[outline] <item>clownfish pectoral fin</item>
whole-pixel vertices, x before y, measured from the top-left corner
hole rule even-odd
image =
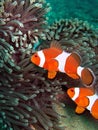
[[[84,68],[81,73],[81,80],[82,80],[84,84],[88,85],[92,85],[93,84],[95,80],[95,76],[93,72],[88,68]]]
[[[82,107],[85,108],[87,107],[89,103],[89,99],[88,98],[84,96],[85,97],[78,97],[75,101],[77,105]]]
[[[47,62],[47,67],[48,71],[58,71],[58,61],[56,59],[52,59]]]
[[[83,113],[85,110],[85,108],[78,106],[77,106],[75,110],[76,113],[79,114]]]
[[[55,78],[55,77],[57,73],[56,71],[48,71],[48,78],[51,79]]]
[[[54,59],[52,59],[47,62],[48,70],[48,78],[52,79],[56,76],[58,69],[58,61]]]

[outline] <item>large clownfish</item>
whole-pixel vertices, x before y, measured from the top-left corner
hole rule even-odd
[[[69,96],[77,105],[75,112],[79,114],[83,113],[85,110],[86,109],[88,109],[94,118],[98,119],[98,95],[94,93],[94,91],[88,88],[79,88],[75,87],[77,88],[69,88],[67,91],[67,93]]]
[[[80,57],[77,53],[73,52],[74,53],[69,53],[65,51],[62,50],[60,45],[57,41],[53,41],[51,44],[50,48],[44,49],[37,52],[31,56],[31,62],[32,62],[38,66],[39,66],[47,70],[48,70],[48,77],[49,79],[53,79],[56,75],[58,71],[65,73],[70,77],[74,79],[78,79],[81,78],[84,84],[87,85],[92,85],[94,83],[95,79],[94,73],[90,70],[92,69],[82,67],[80,66],[81,62],[81,58]]]

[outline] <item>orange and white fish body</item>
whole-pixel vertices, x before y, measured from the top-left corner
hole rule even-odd
[[[85,109],[89,110],[92,115],[95,119],[98,119],[98,95],[94,93],[94,91],[88,88],[69,88],[67,92],[69,96],[77,105],[75,112],[79,114],[83,113],[85,110]]]
[[[56,75],[58,71],[63,72],[61,73],[65,73],[70,77],[74,79],[79,79],[80,77],[85,85],[90,85],[94,83],[95,79],[94,73],[90,70],[92,69],[82,67],[80,66],[81,62],[81,58],[80,57],[77,53],[73,52],[74,53],[69,53],[65,51],[62,50],[59,43],[57,41],[53,41],[51,44],[50,48],[44,49],[37,52],[31,56],[31,62],[47,70],[48,70],[48,78],[53,79]]]

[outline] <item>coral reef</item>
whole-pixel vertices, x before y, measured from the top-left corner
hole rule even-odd
[[[72,52],[74,51],[80,54],[82,62],[81,63],[82,66],[91,68],[94,72],[96,76],[96,82],[93,87],[94,87],[97,93],[98,93],[98,70],[97,72],[98,64],[97,66],[98,62],[98,32],[97,30],[92,27],[94,26],[89,25],[89,23],[85,21],[80,20],[75,18],[76,19],[62,19],[58,21],[56,21],[51,25],[48,27],[43,36],[43,38],[47,44],[43,44],[45,43],[43,41],[42,47],[49,47],[50,44],[52,40],[56,40],[59,41],[64,50],[68,52]],[[80,85],[84,86],[79,81],[77,85],[77,81],[75,81],[75,84],[71,83],[72,86],[78,86],[76,85],[82,86]],[[71,82],[71,80],[68,81]]]
[[[46,75],[46,71],[39,68],[34,65],[30,62],[30,58],[32,54],[32,49],[36,43],[41,39],[42,43],[37,49],[41,49],[49,46],[52,40],[58,40],[65,50],[69,52],[74,51],[78,52],[82,57],[82,65],[88,67],[92,69],[98,78],[98,72],[95,70],[98,68],[97,63],[97,55],[98,51],[97,47],[98,35],[96,31],[85,22],[76,19],[68,20],[61,20],[55,23],[50,27],[46,29],[46,19],[45,15],[49,9],[49,5],[45,1],[41,0],[4,0],[0,2],[0,61],[0,130],[60,130],[64,128],[59,126],[59,120],[60,116],[54,109],[54,104],[61,104],[57,99],[56,101],[56,96],[63,93],[62,86],[66,85],[70,87],[72,85],[76,86],[82,83],[79,81],[74,81],[64,74],[65,78],[62,78],[63,74],[59,73],[57,77],[53,80],[49,80]],[[97,80],[96,81],[96,91],[98,91]]]
[[[30,61],[32,50],[33,45],[36,44],[36,39],[38,40],[45,29],[46,20],[45,15],[49,8],[47,4],[42,0],[15,0],[17,1],[11,0],[5,0],[0,3],[1,4],[0,9],[0,130],[35,130],[51,130],[53,129],[58,130],[63,129],[59,127],[59,115],[55,111],[53,107],[54,102],[55,103],[59,103],[59,102],[55,100],[55,96],[58,92],[62,93],[61,86],[64,83],[60,84],[56,79],[52,82],[48,80],[46,81],[45,76],[44,78],[45,72],[46,71],[39,70],[41,69],[35,67]]]

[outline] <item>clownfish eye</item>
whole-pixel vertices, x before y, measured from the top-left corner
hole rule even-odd
[[[73,88],[72,90],[71,88],[71,92],[74,92]]]
[[[38,57],[36,53],[35,56],[36,57]]]

